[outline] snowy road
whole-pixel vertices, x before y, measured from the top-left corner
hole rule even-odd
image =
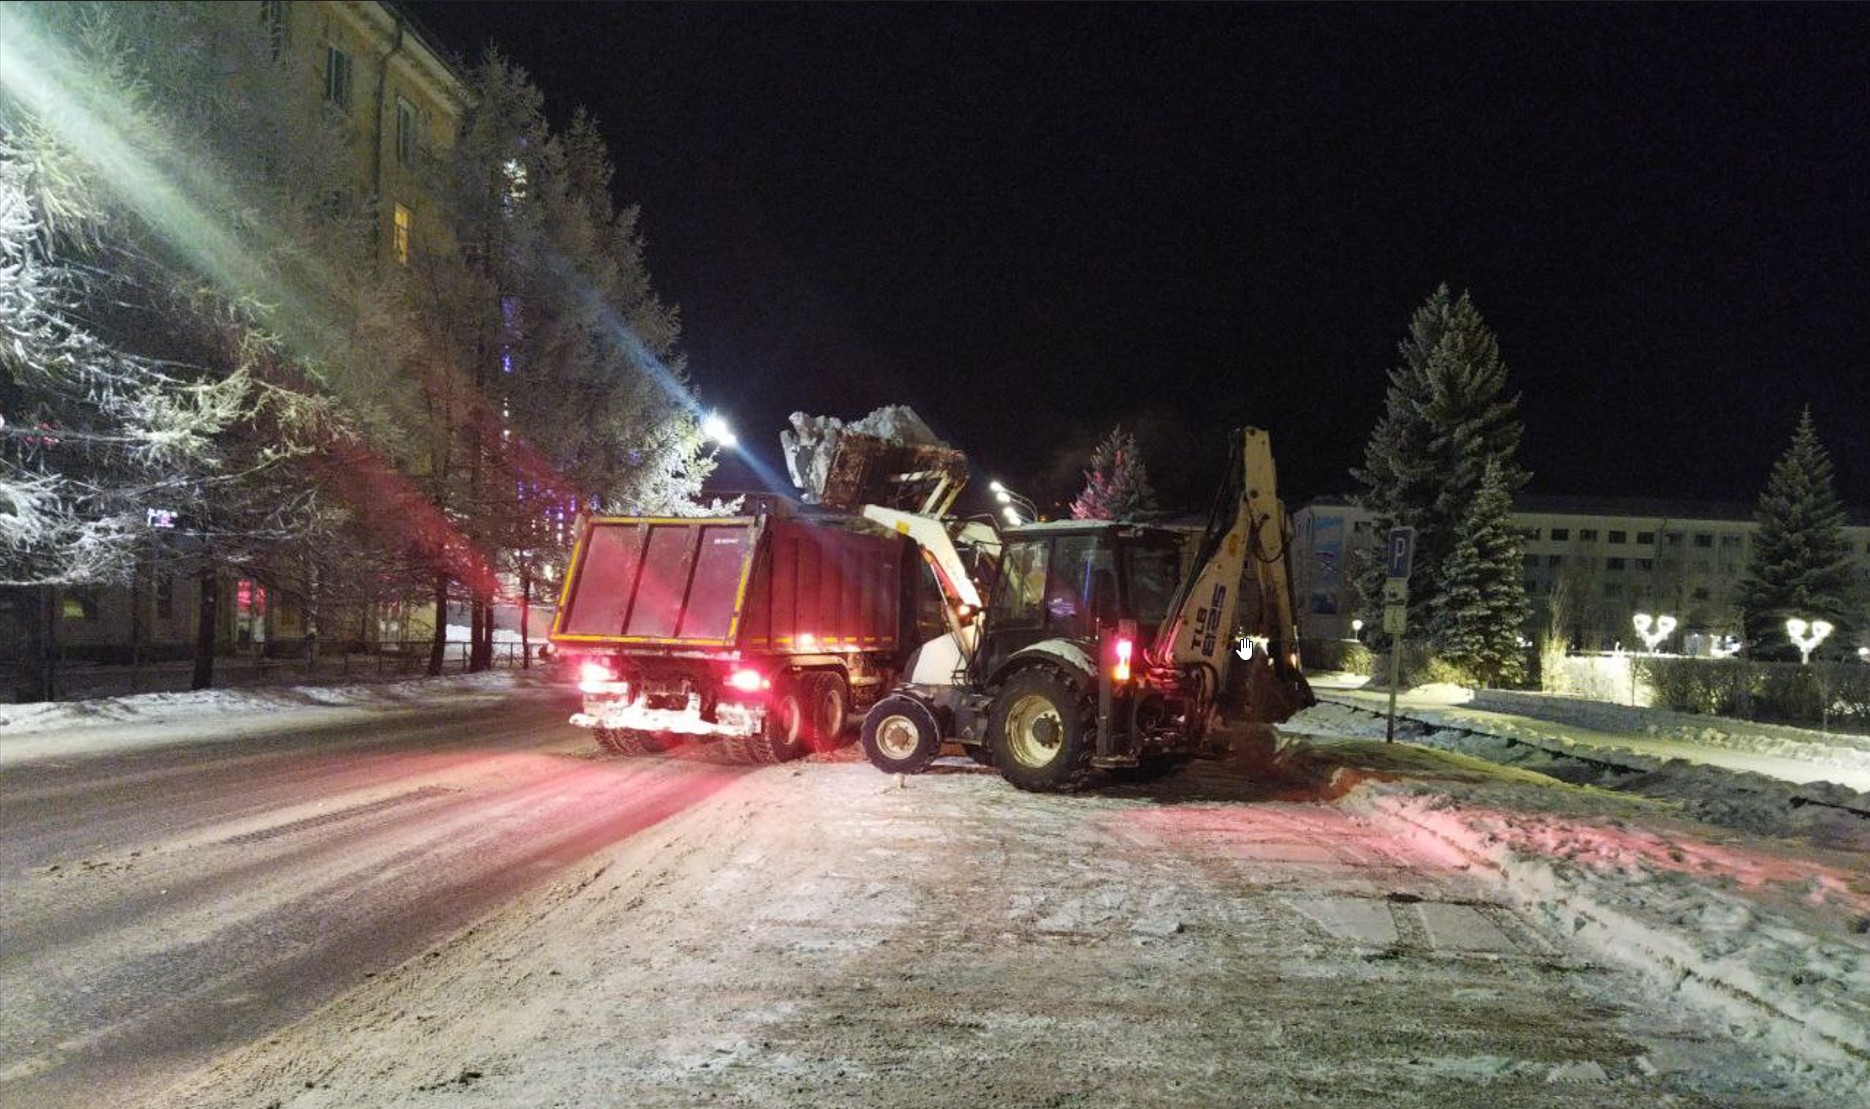
[[[1157,783],[1066,797],[1023,794],[962,758],[897,783],[846,750],[775,768],[728,767],[691,748],[657,759],[602,759],[539,689],[497,676],[486,681],[221,695],[0,710],[1,955],[0,1105],[325,1106],[1024,1105],[1845,1107],[1870,1092],[1870,852],[1851,815],[1749,829],[1698,824],[1678,802],[1580,788],[1431,749],[1367,740],[1367,724],[1324,706],[1292,722],[1309,736]]]
[[[1395,836],[1296,782],[1279,789],[1213,766],[1159,786],[1075,798],[1026,795],[962,761],[900,784],[860,763],[817,760],[760,770],[614,849],[540,898],[516,905],[429,957],[364,985],[282,1036],[233,1055],[169,1095],[165,1106],[693,1105],[874,1106],[1180,1105],[1802,1107],[1829,1105],[1632,974],[1601,963],[1515,909],[1491,875],[1425,839]]]
[[[106,735],[103,754],[17,762],[0,769],[0,840],[6,844],[0,887],[0,1106],[139,1104],[155,1089],[230,1047],[249,1041],[404,960],[576,862],[731,783],[737,768],[698,766],[645,768],[590,759],[557,702],[535,698],[384,715],[300,713],[296,728],[265,717],[219,722],[215,742],[113,750]]]

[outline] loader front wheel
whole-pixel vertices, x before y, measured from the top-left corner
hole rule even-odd
[[[927,705],[913,697],[901,694],[892,694],[881,699],[868,711],[861,728],[861,742],[866,756],[875,767],[887,773],[920,773],[938,756],[941,747],[940,730],[934,714]]]
[[[1050,669],[1032,669],[1017,674],[1007,681],[991,707],[988,735],[995,765],[1003,777],[1017,788],[1037,792],[1059,792],[1079,788],[1089,776],[1093,729],[1091,701],[1066,676]]]

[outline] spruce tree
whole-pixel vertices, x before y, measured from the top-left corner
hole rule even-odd
[[[1833,486],[1833,468],[1806,408],[1787,448],[1774,465],[1755,512],[1758,523],[1748,570],[1736,593],[1750,654],[1758,657],[1797,658],[1784,627],[1788,617],[1828,620],[1834,627],[1830,640],[1833,645],[1851,643],[1856,627],[1851,615],[1852,561],[1844,530],[1847,514]]]
[[[1495,337],[1466,293],[1455,301],[1444,284],[1413,315],[1408,336],[1398,345],[1402,363],[1390,371],[1385,411],[1367,443],[1364,464],[1352,474],[1364,486],[1356,501],[1374,514],[1379,539],[1391,526],[1413,526],[1417,532],[1410,582],[1410,621],[1417,630],[1434,618],[1441,580],[1490,465],[1498,466],[1500,487],[1509,497],[1529,477],[1514,459],[1523,431],[1517,412],[1517,398],[1506,394],[1506,371]],[[1363,613],[1374,624],[1380,609],[1384,572],[1380,544],[1356,569]]]
[[[1480,488],[1460,526],[1455,543],[1439,574],[1439,589],[1429,606],[1430,643],[1438,656],[1466,672],[1478,685],[1491,686],[1520,682],[1525,676],[1521,631],[1527,615],[1521,563],[1523,543],[1511,519],[1511,504],[1500,464],[1488,465]]]
[[[1086,487],[1071,504],[1071,513],[1074,519],[1112,520],[1147,520],[1158,513],[1158,504],[1134,437],[1119,426],[1114,428],[1092,454],[1091,468],[1085,471]]]

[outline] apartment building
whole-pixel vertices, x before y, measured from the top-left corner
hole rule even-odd
[[[224,45],[226,80],[235,92],[265,85],[284,93],[294,116],[326,123],[285,135],[285,142],[338,144],[335,150],[345,184],[333,201],[374,213],[369,253],[381,267],[409,267],[422,251],[452,250],[440,212],[442,175],[461,129],[470,96],[463,68],[394,4],[343,0],[249,0],[196,6],[199,15],[214,22],[217,42]],[[196,638],[204,583],[157,556],[165,512],[151,508],[152,541],[132,587],[65,587],[49,600],[51,612],[9,611],[0,615],[0,638],[25,639],[20,622],[54,620],[57,650],[68,657],[111,659],[186,655]],[[264,650],[269,641],[301,642],[312,629],[298,599],[257,577],[222,574],[217,582],[216,638],[222,652]],[[381,613],[324,615],[326,641],[395,636],[423,614],[392,609]],[[12,661],[0,647],[0,663]]]
[[[1576,649],[1593,650],[1634,643],[1632,617],[1639,612],[1675,615],[1682,636],[1698,636],[1696,646],[1741,633],[1735,591],[1749,564],[1756,525],[1753,506],[1746,503],[1523,495],[1515,498],[1513,517],[1523,539],[1523,579],[1530,607],[1529,633],[1548,626],[1557,611],[1561,629]],[[1294,513],[1294,567],[1303,633],[1306,637],[1343,638],[1353,635],[1352,621],[1360,616],[1354,578],[1361,553],[1381,544],[1371,515],[1343,498],[1320,498]],[[1870,511],[1852,511],[1845,533],[1855,564],[1860,595],[1870,596]]]

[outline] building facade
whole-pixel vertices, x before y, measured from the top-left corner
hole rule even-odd
[[[1529,604],[1528,636],[1552,627],[1578,651],[1634,646],[1633,617],[1638,613],[1674,615],[1679,630],[1676,647],[1702,650],[1742,632],[1735,593],[1751,559],[1755,523],[1752,506],[1740,503],[1545,496],[1516,496],[1513,517],[1523,539],[1523,580]],[[1372,514],[1339,497],[1310,502],[1294,514],[1294,568],[1303,635],[1308,638],[1350,638],[1354,619],[1373,619],[1359,608],[1355,568],[1382,544]],[[1844,534],[1855,561],[1859,598],[1870,597],[1870,512],[1853,511]]]
[[[326,125],[284,135],[286,143],[319,143],[327,160],[335,150],[341,184],[336,200],[373,214],[367,253],[379,267],[405,268],[416,281],[420,252],[453,250],[441,210],[443,177],[471,101],[464,69],[393,4],[344,0],[247,0],[196,6],[221,45],[230,92],[266,85],[278,93],[294,118],[312,118]],[[197,640],[204,596],[212,589],[216,602],[208,607],[219,654],[267,651],[270,644],[300,650],[316,631],[326,642],[377,642],[379,638],[422,637],[433,624],[433,605],[419,612],[394,604],[379,612],[319,613],[317,626],[291,588],[260,573],[216,572],[211,583],[191,572],[186,529],[165,530],[161,511],[151,510],[151,537],[130,587],[59,587],[37,601],[23,595],[0,612],[0,640],[47,643],[59,658],[113,662],[187,657]],[[21,662],[0,645],[0,664]],[[49,638],[30,631],[51,624]]]

